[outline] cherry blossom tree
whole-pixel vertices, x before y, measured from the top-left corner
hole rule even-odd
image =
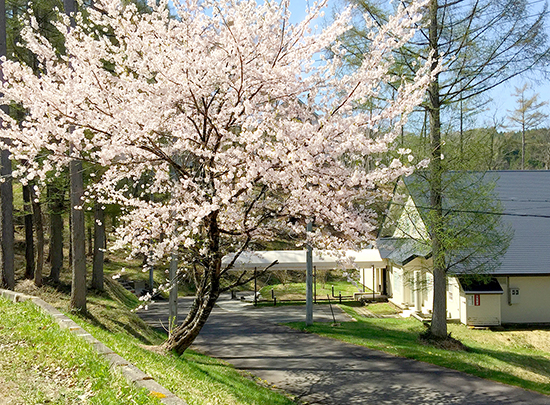
[[[349,26],[350,10],[340,15],[332,25],[322,30],[310,28],[313,20],[319,16],[326,1],[310,9],[303,23],[289,24],[288,1],[225,0],[221,1],[184,0],[177,8],[178,18],[171,18],[165,3],[150,2],[151,13],[141,15],[133,5],[124,5],[118,0],[99,0],[88,10],[87,23],[77,14],[75,29],[63,15],[58,26],[65,38],[66,54],[61,55],[30,25],[23,34],[28,48],[38,56],[43,74],[36,76],[28,66],[4,60],[2,66],[6,79],[2,103],[20,103],[29,112],[23,122],[17,123],[4,114],[1,138],[10,138],[13,157],[30,162],[14,172],[24,180],[45,181],[75,158],[104,166],[95,183],[85,192],[85,200],[119,204],[124,209],[114,248],[127,248],[131,255],[146,254],[152,262],[165,260],[178,251],[183,268],[195,279],[197,294],[192,308],[183,323],[172,332],[164,347],[180,354],[192,343],[207,319],[220,293],[231,287],[220,284],[242,252],[285,232],[324,248],[356,247],[374,237],[376,215],[371,203],[382,196],[385,184],[421,165],[403,149],[389,165],[379,158],[388,152],[414,106],[421,103],[432,76],[428,59],[412,82],[403,80],[396,95],[365,115],[353,107],[380,95],[385,83],[398,80],[389,73],[393,51],[412,37],[423,2],[400,8],[385,26],[373,27],[371,45],[362,65],[350,74],[341,70],[344,51],[337,40]],[[368,171],[361,163],[370,154],[379,164]],[[306,234],[304,223],[315,217],[316,230]],[[222,263],[223,255],[232,252],[234,261]],[[247,281],[243,274],[233,284]],[[331,59],[323,57],[330,48]]]

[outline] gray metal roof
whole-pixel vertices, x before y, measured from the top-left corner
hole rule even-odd
[[[507,275],[516,274],[520,275],[535,274],[550,274],[550,171],[499,171],[487,173],[497,179],[495,190],[499,197],[503,206],[503,220],[511,225],[514,232],[513,238],[504,256],[500,267],[492,273]]]
[[[512,239],[508,248],[501,258],[500,265],[489,272],[494,275],[537,275],[550,274],[550,171],[491,171],[486,173],[466,172],[470,177],[469,181],[477,175],[481,181],[476,185],[481,187],[494,181],[496,185],[492,193],[501,201],[502,215],[502,222],[511,227],[513,234]],[[429,199],[427,184],[420,174],[403,179],[405,184],[417,207],[427,207]],[[411,255],[426,256],[426,252],[422,249],[415,253],[408,248],[393,248],[393,252],[383,248],[381,256],[402,264],[405,255],[409,257],[404,260],[410,260]],[[444,200],[444,208],[451,208],[456,204],[452,199]],[[426,215],[427,209],[419,208],[420,216]],[[421,186],[412,187],[413,183]],[[455,269],[458,274],[462,271]],[[457,187],[461,187],[460,181]],[[392,256],[399,260],[393,260]]]
[[[421,242],[410,239],[396,238],[381,238],[377,240],[377,247],[381,257],[400,265],[405,265],[417,257],[423,257],[427,258],[431,253],[430,247]]]

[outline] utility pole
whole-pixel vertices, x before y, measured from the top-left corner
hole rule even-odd
[[[312,284],[313,276],[313,269],[312,252],[312,248],[311,243],[307,243],[306,262],[306,326],[309,326],[313,324],[313,282]],[[313,219],[307,225],[307,233],[311,233],[313,225]]]
[[[177,325],[177,314],[178,316],[177,305],[178,293],[177,276],[178,258],[177,253],[174,252],[172,255],[169,268],[170,289],[169,294],[169,335],[172,331]]]

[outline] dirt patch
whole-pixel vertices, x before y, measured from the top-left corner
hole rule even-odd
[[[4,377],[0,375],[0,403],[7,405],[22,405],[26,402],[21,398],[19,390],[18,385],[11,381],[7,381]]]
[[[151,345],[139,344],[138,346],[141,348],[154,353],[162,355],[166,355],[169,353],[163,346],[159,345]]]
[[[419,338],[419,342],[424,345],[431,346],[441,349],[451,351],[469,351],[468,347],[463,344],[460,340],[454,338],[449,334],[446,338],[437,337],[431,334],[432,333],[428,330],[420,334]]]
[[[476,331],[475,336],[470,336],[471,333],[468,334],[468,338],[473,338],[477,343],[490,345],[497,344],[503,347],[507,347],[511,349],[515,349],[519,348],[536,350],[544,352],[550,357],[550,330],[546,329],[531,329],[529,330],[498,330]]]
[[[67,306],[67,295],[63,293],[62,289],[65,287],[61,285],[56,287],[49,285],[45,284],[41,287],[37,287],[32,280],[25,279],[18,282],[15,289],[17,292],[33,296],[37,296],[41,298],[55,307],[62,308]]]

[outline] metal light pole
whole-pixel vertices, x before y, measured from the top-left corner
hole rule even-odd
[[[177,326],[177,319],[178,313],[177,309],[178,289],[177,276],[178,258],[177,253],[173,253],[171,259],[169,269],[169,277],[171,286],[169,293],[169,333],[171,334],[173,329]]]

